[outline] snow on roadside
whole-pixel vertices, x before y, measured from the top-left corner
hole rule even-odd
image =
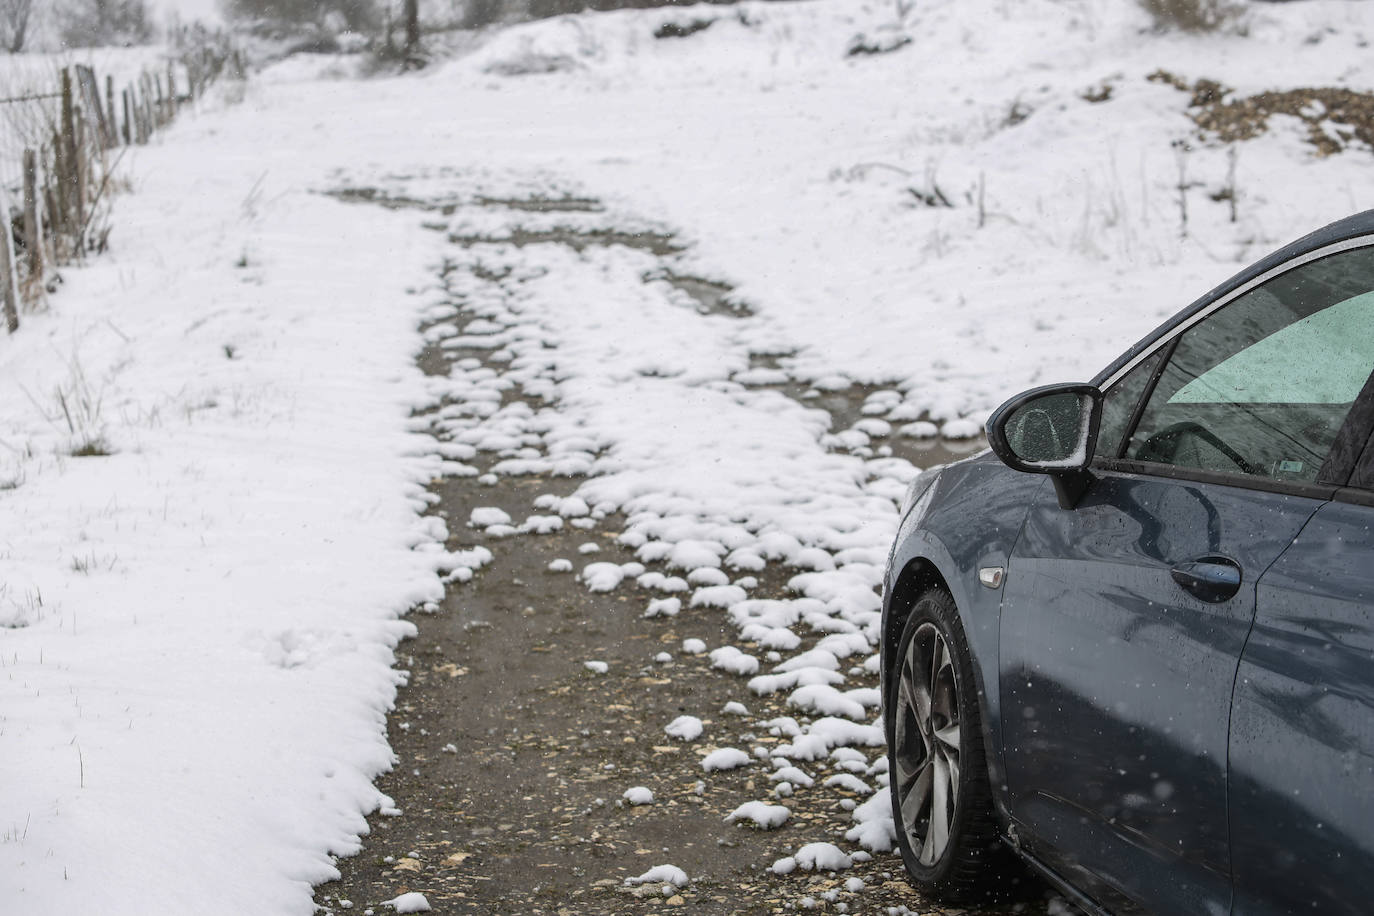
[[[398,616],[443,594],[437,575],[458,563],[442,550],[443,524],[425,517],[424,486],[440,467],[430,439],[409,431],[407,416],[428,397],[413,358],[421,297],[406,294],[428,263],[408,220],[397,214],[359,212],[264,173],[249,136],[238,146],[208,118],[173,131],[164,146],[140,150],[130,175],[137,191],[119,199],[110,254],[64,272],[66,283],[47,314],[27,316],[20,333],[0,345],[0,386],[13,395],[0,402],[0,619],[0,774],[0,897],[12,911],[39,914],[99,909],[107,914],[310,912],[312,884],[334,873],[329,854],[357,850],[365,813],[390,804],[370,783],[392,760],[382,727],[397,681],[391,649],[413,629]]]

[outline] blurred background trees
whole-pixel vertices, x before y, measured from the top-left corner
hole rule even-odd
[[[0,0],[0,43],[8,53],[17,53],[23,50],[29,35],[29,29],[33,22],[34,0]]]
[[[143,0],[61,0],[55,11],[59,36],[65,47],[127,46],[147,43],[153,39],[155,31],[153,18]]]

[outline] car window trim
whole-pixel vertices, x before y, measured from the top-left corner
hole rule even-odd
[[[1293,258],[1240,285],[1225,295],[1170,327],[1133,357],[1120,366],[1097,386],[1104,391],[1163,346],[1175,341],[1186,331],[1220,309],[1254,289],[1285,273],[1326,257],[1356,249],[1374,246],[1374,235],[1364,235],[1342,240]]]
[[[1209,470],[1118,458],[1114,459],[1095,459],[1091,466],[1095,470],[1227,486],[1321,500],[1331,500],[1345,487],[1335,484],[1287,480]]]
[[[1160,355],[1133,409],[1112,459],[1122,459],[1133,438],[1135,432],[1155,390],[1178,345],[1180,337],[1176,336],[1151,352]]]
[[[1332,501],[1369,507],[1374,507],[1374,491],[1355,487],[1345,487],[1338,490]]]

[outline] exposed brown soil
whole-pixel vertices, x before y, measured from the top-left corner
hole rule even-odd
[[[1200,79],[1191,84],[1178,75],[1160,69],[1148,77],[1153,81],[1162,82],[1191,94],[1189,114],[1204,138],[1229,143],[1252,139],[1268,131],[1270,118],[1276,115],[1289,115],[1302,121],[1307,127],[1307,139],[1321,157],[1339,153],[1355,141],[1374,151],[1374,94],[1338,88],[1305,88],[1265,92],[1242,98],[1234,98],[1230,89],[1210,79]]]

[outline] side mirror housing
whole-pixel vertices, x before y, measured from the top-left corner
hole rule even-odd
[[[1033,389],[1011,398],[991,415],[986,426],[990,446],[996,455],[1011,468],[1024,472],[1049,474],[1053,477],[1061,508],[1070,509],[1076,505],[1093,480],[1087,469],[1094,451],[1101,417],[1102,394],[1096,387],[1085,384],[1059,384]]]

